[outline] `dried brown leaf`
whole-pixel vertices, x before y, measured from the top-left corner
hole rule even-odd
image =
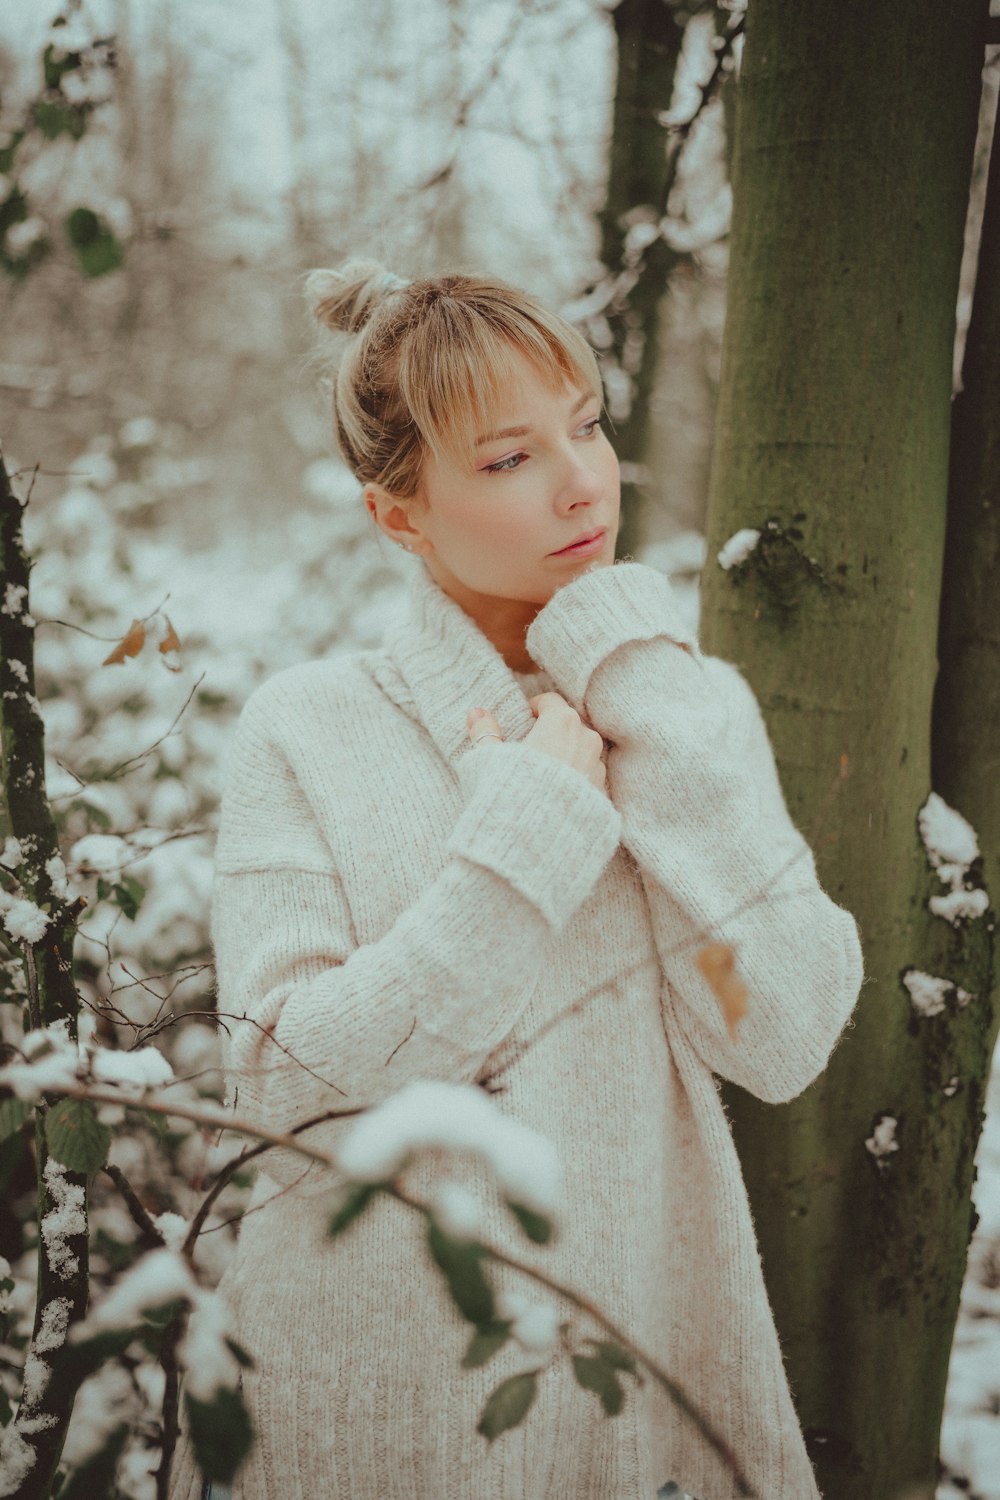
[[[731,1040],[737,1040],[739,1023],[747,1011],[748,988],[736,969],[736,956],[734,950],[726,943],[711,943],[700,949],[696,955],[697,965],[718,999]]]
[[[124,664],[126,658],[137,656],[144,646],[146,633],[143,623],[139,620],[133,620],[128,632],[108,656],[104,660],[103,665],[116,664]]]

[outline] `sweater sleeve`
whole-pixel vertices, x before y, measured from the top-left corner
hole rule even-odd
[[[621,820],[611,800],[574,769],[522,743],[488,740],[460,758],[457,771],[466,803],[453,828],[440,831],[446,859],[436,878],[377,941],[358,944],[343,878],[273,726],[282,716],[260,705],[258,694],[245,709],[235,738],[223,802],[212,916],[228,1092],[240,1111],[279,1132],[324,1111],[371,1105],[417,1076],[471,1083],[514,1026],[535,989],[549,940],[588,896],[618,846]],[[302,1175],[301,1158],[274,1150],[265,1158],[267,1174],[285,1182]],[[309,1142],[329,1148],[339,1131],[326,1124],[309,1132]],[[363,850],[363,832],[354,829],[350,847]],[[345,818],[350,816],[350,786],[344,785]]]
[[[855,919],[826,895],[819,884],[812,852],[788,815],[764,722],[752,691],[734,666],[703,655],[679,616],[666,578],[643,564],[623,562],[577,575],[537,615],[526,637],[531,656],[545,665],[567,698],[609,742],[608,787],[623,819],[622,841],[635,858],[645,888],[664,977],[664,1024],[682,1028],[710,1070],[772,1103],[798,1095],[822,1070],[855,1004],[864,972]],[[747,1013],[731,1040],[714,993],[695,962],[696,951],[709,940],[729,943],[749,992]]]

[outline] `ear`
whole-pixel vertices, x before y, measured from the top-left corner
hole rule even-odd
[[[411,524],[409,510],[410,502],[392,495],[381,486],[373,482],[365,484],[364,497],[366,506],[375,523],[391,541],[415,553],[428,550],[428,544],[418,529]]]

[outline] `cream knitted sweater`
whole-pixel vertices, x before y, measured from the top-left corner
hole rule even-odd
[[[648,566],[625,561],[578,575],[555,593],[528,629],[527,649],[559,691],[608,739],[608,798],[575,770],[521,743],[535,723],[526,696],[547,679],[514,675],[489,640],[419,564],[407,622],[389,629],[382,646],[282,671],[254,694],[240,718],[222,811],[213,917],[221,1010],[252,1018],[227,1024],[225,1067],[240,1112],[279,1130],[332,1107],[377,1102],[415,1077],[474,1083],[503,1068],[496,1105],[548,1136],[560,1150],[568,1189],[557,1242],[531,1252],[499,1202],[487,1204],[488,1235],[589,1296],[668,1367],[726,1436],[765,1500],[811,1500],[817,1492],[791,1399],[764,1287],[742,1175],[713,1074],[732,1079],[766,1101],[794,1098],[820,1073],[857,999],[863,968],[855,921],[820,889],[811,852],[789,819],[757,702],[735,667],[703,655],[679,618],[667,580]],[[651,1381],[630,1390],[622,1414],[609,1420],[559,1357],[546,1368],[527,1420],[489,1446],[474,1428],[486,1397],[505,1377],[540,1361],[512,1344],[477,1371],[459,1367],[468,1335],[423,1247],[421,1224],[397,1203],[381,1200],[338,1241],[324,1240],[331,1178],[290,1155],[267,1154],[224,1286],[256,1366],[243,1380],[259,1439],[234,1486],[241,1500],[647,1500],[669,1479],[700,1500],[729,1500],[736,1490],[717,1459]],[[749,1011],[734,1042],[693,956],[705,930],[728,940],[750,989]],[[470,747],[465,714],[476,703],[494,712],[505,738]],[[171,1496],[195,1500],[200,1492],[189,1452],[180,1452]],[[325,1124],[309,1140],[333,1148],[346,1126]],[[409,1178],[418,1190],[431,1179],[426,1165]]]

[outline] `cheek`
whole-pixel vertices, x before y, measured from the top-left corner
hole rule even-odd
[[[439,509],[438,543],[457,557],[479,563],[515,549],[524,539],[528,522],[526,509],[519,506],[509,493],[505,504],[491,503],[488,496],[482,497],[483,504],[471,504],[469,496],[463,495],[454,506]]]
[[[614,493],[618,493],[620,486],[620,465],[615,451],[609,441],[605,440],[601,475]]]

